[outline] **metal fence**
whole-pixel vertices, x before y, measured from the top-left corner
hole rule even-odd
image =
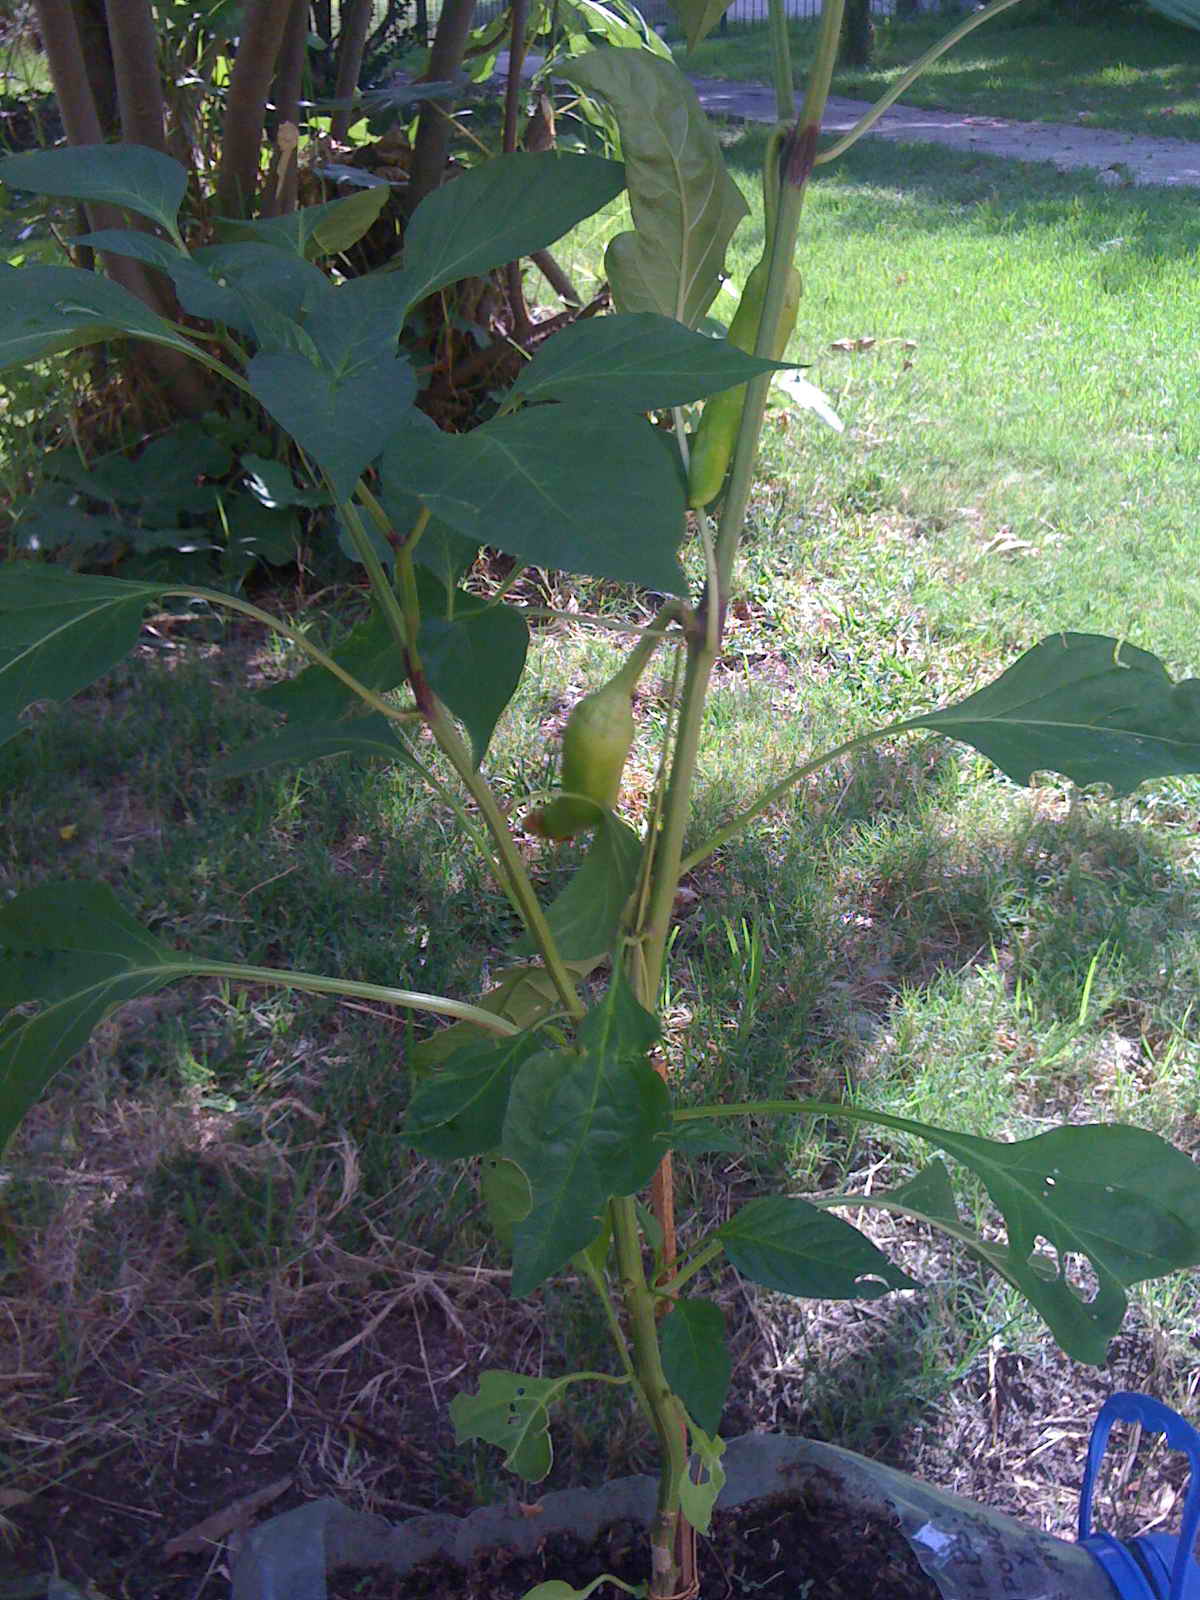
[[[716,31],[716,36],[741,27],[767,25],[769,0],[733,0]],[[637,0],[638,10],[650,25],[662,31],[678,28],[677,20],[669,0]],[[821,11],[821,0],[785,0],[785,11],[790,19],[815,21]],[[504,8],[507,0],[479,0],[475,14],[475,26],[492,21]],[[916,0],[915,5],[909,0],[909,9],[915,11],[962,10],[959,0]],[[879,16],[891,15],[897,8],[897,0],[872,0],[872,11]],[[432,23],[441,9],[440,0],[425,0]],[[904,0],[900,0],[900,10],[904,9]]]

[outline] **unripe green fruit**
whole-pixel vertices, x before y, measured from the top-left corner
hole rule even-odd
[[[524,825],[531,831],[552,839],[565,840],[600,821],[599,808],[610,809],[618,802],[621,778],[635,735],[631,692],[621,674],[581,700],[573,710],[564,731],[561,782],[565,792],[547,806],[529,814]]]
[[[708,505],[720,491],[735,449],[747,387],[743,385],[712,395],[705,404],[689,460],[689,505],[694,509]],[[728,341],[749,354],[755,353],[770,267],[765,257],[750,273],[727,335]],[[791,267],[777,331],[767,352],[772,360],[781,359],[797,317],[802,287],[799,271]]]
[[[535,835],[556,840],[566,840],[599,823],[603,811],[614,808],[619,797],[621,779],[635,736],[636,729],[631,700],[645,667],[659,640],[655,634],[647,634],[638,642],[616,674],[609,681],[579,701],[570,715],[563,734],[561,784],[565,793],[525,816],[524,827]]]

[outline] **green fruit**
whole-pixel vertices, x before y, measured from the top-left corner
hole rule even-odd
[[[632,697],[645,666],[658,641],[655,635],[641,639],[614,677],[578,702],[569,718],[563,734],[561,784],[564,791],[546,806],[527,814],[524,825],[531,832],[550,839],[566,840],[599,823],[603,811],[614,808],[619,797],[621,779],[637,729],[632,710]]]
[[[747,387],[743,385],[714,394],[705,404],[690,455],[688,504],[694,509],[708,505],[720,491],[735,449]],[[765,257],[755,266],[747,280],[727,336],[730,342],[750,355],[755,352],[768,277],[768,263]],[[800,274],[791,267],[779,323],[767,354],[774,360],[781,359],[795,323],[802,289]]]

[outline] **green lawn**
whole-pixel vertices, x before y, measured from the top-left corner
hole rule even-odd
[[[1200,413],[1195,384],[1200,219],[1177,197],[975,156],[870,143],[814,183],[798,257],[807,290],[792,350],[847,424],[839,437],[807,415],[775,412],[702,756],[697,833],[814,750],[977,686],[1055,627],[1128,635],[1182,675],[1200,672]],[[830,768],[694,874],[681,908],[666,1005],[669,1056],[679,1095],[841,1094],[978,1133],[1027,1134],[1057,1119],[1123,1118],[1200,1145],[1200,799],[1194,779],[1158,783],[1125,805],[1009,785],[967,750],[920,737]],[[58,1384],[11,1451],[15,1474],[64,1473],[102,1431],[130,1443],[143,1485],[165,1466],[156,1440],[195,1423],[195,1394],[168,1374],[211,1371],[213,1388],[270,1386],[282,1335],[327,1354],[365,1325],[360,1293],[391,1291],[396,1272],[476,1263],[484,1242],[474,1183],[415,1163],[396,1145],[411,1028],[325,1002],[196,985],[120,1014],[32,1120],[6,1201],[12,1303],[29,1306],[27,1266],[45,1238],[70,1241],[72,1270],[27,1336],[27,1364]],[[269,722],[239,690],[290,665],[247,633],[161,619],[139,658],[79,702],[43,712],[32,733],[0,749],[0,886],[6,894],[44,877],[101,876],[166,938],[231,959],[328,970],[426,990],[471,994],[498,968],[514,933],[510,910],[476,863],[460,861],[448,817],[406,772],[334,763],[220,783],[210,763]],[[731,1432],[763,1418],[870,1447],[970,1493],[984,1456],[1013,1469],[989,1494],[1061,1529],[1067,1515],[1053,1485],[1078,1482],[1077,1449],[1041,1450],[1039,1424],[1006,1414],[1000,1440],[956,1447],[985,1408],[998,1337],[1025,1391],[1084,1411],[1109,1384],[1181,1392],[1200,1303],[1195,1278],[1137,1294],[1133,1335],[1099,1377],[1070,1369],[1007,1291],[895,1228],[881,1236],[929,1288],[874,1315],[759,1299],[752,1323],[741,1298],[727,1302],[742,1351]],[[887,1186],[921,1159],[916,1148],[808,1126],[747,1129],[740,1151],[683,1163],[682,1217],[767,1187]],[[613,665],[612,636],[557,622],[539,627],[527,680],[500,726],[488,767],[512,805],[547,782],[547,736],[569,702]],[[448,1334],[425,1358],[357,1346],[355,1378],[385,1434],[473,1347]],[[101,1336],[129,1304],[117,1266],[151,1288],[138,1324],[146,1370],[167,1372],[148,1411],[123,1392],[90,1430],[82,1415],[109,1358]],[[420,1437],[429,1459],[366,1502],[383,1511],[495,1492],[494,1467],[450,1447],[448,1429]],[[527,1314],[489,1305],[480,1324],[491,1364],[564,1359]],[[615,1407],[573,1437],[593,1474],[641,1463],[639,1438]],[[626,793],[634,812],[652,777],[662,688],[650,682]],[[538,606],[620,609],[618,596],[537,577],[517,592]],[[595,1320],[571,1288],[552,1291],[588,1362],[606,1361]],[[749,132],[729,150],[754,206],[762,135]],[[562,881],[574,856],[525,840],[546,890]],[[757,209],[730,260],[742,277],[759,249]],[[212,1354],[213,1327],[238,1332],[225,1366]],[[313,1484],[340,1489],[324,1458]],[[94,1174],[119,1173],[110,1203]],[[412,1361],[395,1392],[389,1361]],[[321,1395],[301,1366],[299,1398]]]
[[[906,104],[1023,119],[1088,124],[1133,132],[1200,140],[1200,33],[1158,16],[1124,22],[1082,24],[1022,22],[1019,9],[982,26],[934,64],[902,97]],[[873,66],[868,70],[841,70],[834,76],[833,93],[864,99],[877,99],[945,30],[941,22],[923,21],[879,25]],[[766,28],[732,27],[727,35],[712,34],[692,54],[677,45],[678,60],[690,73],[769,82]],[[801,85],[815,35],[813,24],[797,22],[791,28],[797,81]]]

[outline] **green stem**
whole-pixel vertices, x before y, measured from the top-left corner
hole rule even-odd
[[[611,1201],[615,1247],[623,1299],[630,1325],[633,1364],[653,1420],[661,1455],[656,1517],[651,1532],[651,1596],[671,1595],[676,1588],[675,1539],[681,1513],[680,1487],[688,1470],[686,1436],[682,1412],[671,1390],[662,1365],[658,1339],[655,1296],[646,1280],[634,1198],[622,1196]]]
[[[537,897],[506,820],[489,786],[475,767],[469,751],[444,708],[435,700],[426,713],[426,719],[437,742],[480,811],[496,849],[498,875],[539,952],[566,1014],[576,1023],[585,1015],[586,1008],[580,999],[570,972],[559,953],[556,942]]]
[[[589,1281],[600,1303],[612,1341],[626,1376],[631,1384],[640,1409],[651,1428],[655,1427],[655,1419],[631,1358],[627,1341],[602,1272],[585,1250],[575,1257],[575,1263]]]
[[[172,595],[191,597],[239,613],[263,624],[291,642],[315,663],[323,667],[374,710],[393,720],[407,723],[417,720],[419,714],[412,708],[398,707],[360,682],[325,651],[315,644],[301,631],[236,595],[200,587],[173,588],[162,591],[163,596]]]
[[[876,123],[904,92],[930,65],[969,33],[996,15],[1016,4],[1020,0],[992,0],[991,4],[966,18],[941,40],[924,53],[848,132],[816,157],[815,164],[822,164],[832,161],[844,153]]]
[[[880,1111],[841,1103],[812,1100],[765,1100],[722,1104],[709,1104],[675,1111],[673,1115],[676,1122],[720,1119],[743,1116],[790,1115],[837,1118],[863,1124],[886,1126],[896,1131],[908,1133],[927,1141],[934,1135],[945,1132],[950,1139],[963,1136]]]
[[[404,656],[419,708],[438,745],[480,811],[495,847],[494,868],[507,894],[534,941],[566,1013],[577,1022],[586,1012],[570,973],[562,959],[508,825],[485,779],[481,776],[451,717],[423,679],[416,644],[420,621],[411,551],[403,548],[397,555],[397,571],[403,599],[388,579],[354,505],[346,503],[342,508],[355,548],[368,573],[374,595]]]
[[[798,783],[841,756],[874,742],[895,731],[895,726],[853,738],[794,769],[763,793],[747,808],[721,827],[681,862],[681,876],[690,872],[725,843],[743,830]]]
[[[357,555],[366,570],[374,598],[398,646],[407,660],[410,647],[410,629],[408,620],[396,594],[395,586],[385,572],[374,545],[365,528],[356,506],[347,500],[339,508]]]
[[[686,1263],[672,1274],[669,1284],[669,1292],[672,1298],[676,1295],[683,1284],[687,1282],[713,1260],[721,1254],[724,1247],[720,1241],[711,1241],[699,1246]]]
[[[986,1242],[969,1228],[948,1218],[937,1217],[884,1196],[842,1194],[811,1199],[808,1203],[820,1209],[864,1207],[881,1210],[928,1224],[958,1241],[971,1250],[986,1255]]]
[[[782,122],[790,122],[795,113],[794,90],[790,57],[790,42],[784,0],[769,0],[769,49],[777,106],[777,119]]]
[[[351,980],[343,980],[305,972],[296,972],[224,962],[196,962],[179,963],[178,976],[218,977],[240,982],[275,985],[303,992],[372,1000],[469,1022],[490,1032],[508,1036],[518,1033],[520,1029],[507,1019],[473,1005],[447,997]]]

